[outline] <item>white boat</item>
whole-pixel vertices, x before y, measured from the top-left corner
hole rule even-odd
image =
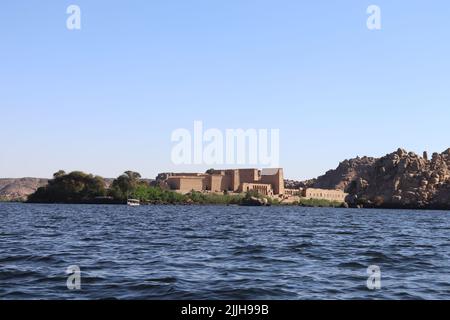
[[[128,206],[137,207],[135,206],[140,206],[140,201],[136,199],[129,199],[127,200],[127,204]]]

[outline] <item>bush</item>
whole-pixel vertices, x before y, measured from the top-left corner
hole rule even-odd
[[[213,204],[217,205],[221,204],[224,205],[235,204],[239,204],[242,199],[242,195],[231,195],[227,193],[222,194],[210,193],[207,194],[199,192],[193,191],[186,196],[190,199],[190,202],[198,204]]]
[[[54,179],[50,180],[47,186],[39,188],[36,192],[29,196],[28,202],[59,203],[81,203],[92,202],[97,197],[101,197],[106,195],[105,182],[103,178],[82,172],[76,171],[67,174],[63,171],[59,171],[54,175]]]
[[[339,207],[343,204],[341,202],[325,200],[326,199],[311,199],[301,198],[298,204],[302,206],[313,207]]]

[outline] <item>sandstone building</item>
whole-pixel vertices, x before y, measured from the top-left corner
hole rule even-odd
[[[167,174],[166,182],[171,189],[183,193],[187,193],[193,190],[202,192],[207,191],[217,193],[227,192],[236,193],[240,193],[255,190],[264,195],[271,196],[284,194],[284,182],[283,169],[267,169],[263,170],[253,169],[233,169],[229,170],[213,170],[203,174],[199,173],[177,173]]]
[[[240,169],[218,170],[210,170],[206,173],[168,173],[160,175],[170,189],[184,194],[192,191],[218,193],[222,193],[226,192],[233,193],[244,193],[250,191],[256,191],[261,194],[270,197],[277,197],[283,200],[289,200],[294,201],[299,198],[318,199],[322,199],[339,202],[344,202],[347,194],[340,190],[310,189],[312,188],[296,189],[291,189],[285,188],[283,169],[279,168],[275,169]]]

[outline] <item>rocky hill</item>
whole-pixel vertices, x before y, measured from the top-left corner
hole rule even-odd
[[[358,157],[353,159],[342,161],[336,169],[328,171],[325,175],[318,177],[314,182],[311,187],[317,188],[330,189],[337,189],[346,190],[349,184],[357,178],[361,177],[366,178],[370,174],[371,170],[377,159],[369,157]]]
[[[421,156],[399,148],[397,151],[380,158],[363,157],[344,161],[334,170],[330,170],[324,175],[318,178],[308,186],[329,189],[343,189],[351,195],[347,199],[350,204],[371,207],[450,209],[450,148],[441,154],[434,153],[430,160],[426,152]]]
[[[285,188],[292,189],[296,189],[312,187],[317,180],[318,179],[313,179],[304,181],[300,181],[285,179],[284,182]]]
[[[0,179],[0,201],[21,201],[25,200],[29,195],[33,193],[40,187],[44,186],[48,183],[48,179],[32,178],[22,178],[18,179]]]
[[[373,165],[378,159],[366,157],[362,158],[358,157],[353,159],[342,161],[336,169],[330,170],[323,175],[317,178],[304,181],[285,180],[285,188],[312,188],[333,189],[346,190],[350,183],[358,177],[367,177]]]

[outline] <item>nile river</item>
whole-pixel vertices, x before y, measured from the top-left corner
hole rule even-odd
[[[169,206],[143,206],[135,208],[123,206],[57,205],[10,204],[0,203],[0,299],[450,299],[450,211],[417,211],[371,210],[281,207]],[[69,266],[78,266],[81,271],[81,290],[69,290],[66,284],[67,278],[66,271]],[[367,288],[367,268],[374,265],[380,268],[381,289],[372,291]]]

